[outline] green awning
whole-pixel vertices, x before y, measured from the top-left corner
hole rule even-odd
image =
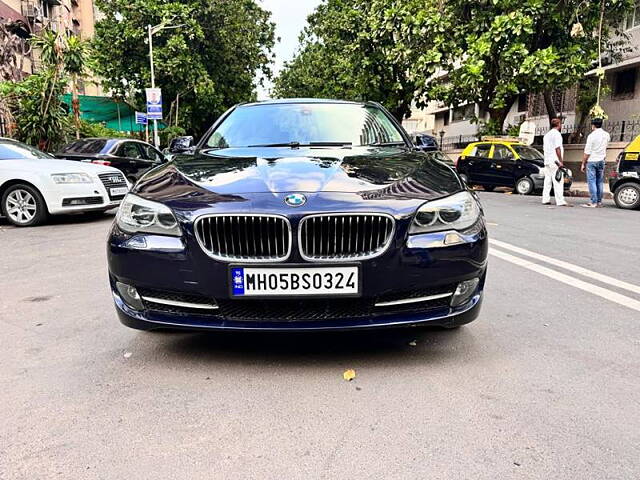
[[[81,118],[92,123],[101,123],[109,128],[123,132],[142,132],[146,129],[144,125],[135,124],[135,110],[128,104],[122,101],[118,101],[110,97],[79,95],[80,111]],[[71,111],[72,98],[71,94],[66,94],[62,96],[62,101],[69,106],[69,111]],[[158,122],[158,128],[162,129],[167,126],[162,122]]]

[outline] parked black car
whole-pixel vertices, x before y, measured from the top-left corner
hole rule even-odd
[[[428,151],[435,151],[439,150],[438,140],[433,136],[426,134],[415,134],[413,138],[415,146],[418,150],[427,152]]]
[[[84,161],[114,167],[123,172],[129,181],[133,184],[145,173],[150,169],[166,162],[166,157],[158,150],[148,143],[133,139],[125,138],[84,138],[73,142],[63,147],[55,156],[71,160]]]
[[[529,195],[544,188],[544,156],[536,149],[517,141],[497,138],[471,143],[462,152],[456,164],[457,171],[466,183],[471,186],[480,184],[486,191],[491,191],[497,187],[509,187],[514,188],[515,192],[522,195]],[[571,187],[573,179],[572,173],[569,169],[564,181],[565,191]]]

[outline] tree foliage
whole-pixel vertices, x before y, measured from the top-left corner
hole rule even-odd
[[[421,108],[434,99],[450,105],[477,103],[495,124],[501,125],[518,94],[524,92],[549,92],[575,84],[597,61],[601,1],[571,0],[406,0],[325,0],[311,17],[297,56],[289,63],[276,81],[275,93],[283,96],[303,92],[307,97],[330,93],[341,98],[355,97],[381,100],[400,117],[410,113],[406,106],[414,102]],[[614,40],[618,25],[625,12],[632,7],[633,0],[602,0],[604,4],[604,20],[601,34],[607,50],[615,50],[619,45]]]
[[[140,107],[144,104],[144,88],[150,87],[150,72],[147,37],[147,25],[181,26],[158,31],[153,37],[156,86],[162,88],[166,111],[170,110],[171,104],[178,94],[180,101],[180,124],[195,134],[201,133],[226,109],[236,103],[253,99],[255,95],[256,73],[264,78],[270,76],[271,51],[274,44],[274,26],[270,19],[270,13],[261,8],[254,0],[183,0],[168,2],[161,0],[97,0],[97,5],[105,17],[96,24],[94,43],[97,73],[104,79],[104,86],[118,96],[128,99]]]
[[[381,102],[399,119],[409,115],[416,88],[415,80],[410,71],[414,59],[398,53],[395,48],[398,32],[410,29],[413,19],[409,17],[400,19],[393,25],[387,25],[387,6],[390,2],[383,0],[326,0],[308,19],[308,26],[301,36],[301,43],[298,55],[288,63],[275,81],[274,92],[275,96],[302,97],[317,97],[322,96],[346,99],[371,100]],[[434,48],[439,38],[436,34],[423,39],[428,48]],[[436,9],[428,8],[428,14],[437,13]],[[437,65],[432,62],[434,73]]]

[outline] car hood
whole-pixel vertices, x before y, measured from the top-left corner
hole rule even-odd
[[[375,148],[360,147],[349,149],[303,148],[297,149],[285,148],[201,150],[192,155],[179,155],[171,162],[146,174],[136,186],[135,192],[147,198],[164,200],[208,192],[220,195],[239,195],[253,193],[270,193],[299,192],[304,193],[337,192],[359,193],[363,196],[415,198],[431,200],[455,193],[464,188],[455,173],[450,167],[423,154],[402,148]]]

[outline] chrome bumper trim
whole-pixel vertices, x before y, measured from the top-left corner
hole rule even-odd
[[[435,300],[449,297],[453,296],[453,292],[449,293],[446,293],[429,296],[423,297],[411,298],[393,301],[376,303],[375,306],[377,307],[381,307],[398,305],[416,303],[427,301]]]
[[[186,302],[177,301],[145,296],[141,296],[142,300],[148,301],[149,302],[167,305],[179,307],[197,309],[214,310],[219,308],[219,305],[207,304],[202,304]]]

